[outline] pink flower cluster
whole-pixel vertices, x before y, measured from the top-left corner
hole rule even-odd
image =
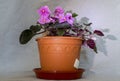
[[[67,22],[71,25],[73,25],[74,19],[72,16],[72,13],[66,13],[66,15],[63,9],[64,8],[59,7],[59,6],[55,8],[53,15],[54,16],[51,16],[51,12],[48,6],[44,6],[39,9],[37,11],[40,17],[38,20],[39,23],[41,24],[45,24],[53,22],[53,23],[58,21],[60,23]]]

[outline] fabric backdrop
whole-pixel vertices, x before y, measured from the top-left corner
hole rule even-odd
[[[88,70],[92,71],[92,74],[97,76],[101,75],[101,78],[104,78],[104,76],[113,78],[117,77],[117,81],[120,75],[120,47],[120,19],[120,0],[0,0],[0,75],[4,74],[2,73],[12,72],[27,71],[31,71],[33,68],[40,67],[38,53],[37,44],[34,38],[26,45],[20,45],[19,42],[19,36],[22,31],[30,26],[30,25],[35,24],[37,19],[38,19],[38,15],[36,11],[40,6],[47,5],[52,9],[56,6],[60,5],[61,6],[66,10],[71,10],[79,14],[78,20],[79,20],[84,17],[88,18],[91,23],[92,21],[93,25],[92,25],[94,29],[99,29],[103,30],[106,36],[103,38],[104,40],[101,39],[97,40],[97,41],[99,52],[98,54],[95,54],[89,50],[85,47],[83,47],[81,55],[81,59],[80,68],[84,68]],[[103,43],[102,45],[99,43]]]

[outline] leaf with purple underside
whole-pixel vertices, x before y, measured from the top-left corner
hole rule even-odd
[[[92,49],[94,49],[95,45],[95,44],[94,40],[90,39],[89,39],[86,41],[88,46]]]
[[[97,54],[98,53],[97,50],[96,44],[95,44],[94,40],[90,39],[87,40],[87,44],[92,50],[93,48],[93,52],[94,50]]]
[[[96,30],[95,29],[94,34],[97,34],[99,36],[104,36],[104,35],[100,30]]]

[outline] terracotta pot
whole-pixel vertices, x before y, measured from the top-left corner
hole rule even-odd
[[[41,68],[42,71],[55,72],[66,72],[73,71],[73,72],[77,70],[77,68],[75,66],[77,59],[79,63],[80,51],[82,40],[80,38],[74,37],[64,37],[54,36],[52,37],[45,37],[39,38],[37,39],[40,56],[40,60]]]

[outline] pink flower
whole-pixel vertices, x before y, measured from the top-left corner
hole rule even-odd
[[[45,16],[41,16],[38,20],[39,23],[42,24],[50,23],[51,22],[50,18]]]
[[[73,25],[74,21],[74,18],[73,18],[71,13],[67,13],[65,17],[67,22],[72,25]]]
[[[54,16],[57,17],[60,15],[58,14],[64,14],[64,9],[63,11],[62,7],[58,7],[60,6],[56,7],[54,12]]]
[[[58,19],[60,24],[61,23],[62,23],[66,21],[66,19],[64,15],[65,14],[59,14]]]
[[[40,16],[49,16],[51,12],[48,6],[44,6],[39,9],[37,11]]]
[[[55,23],[55,19],[51,17],[50,20],[52,23]]]

